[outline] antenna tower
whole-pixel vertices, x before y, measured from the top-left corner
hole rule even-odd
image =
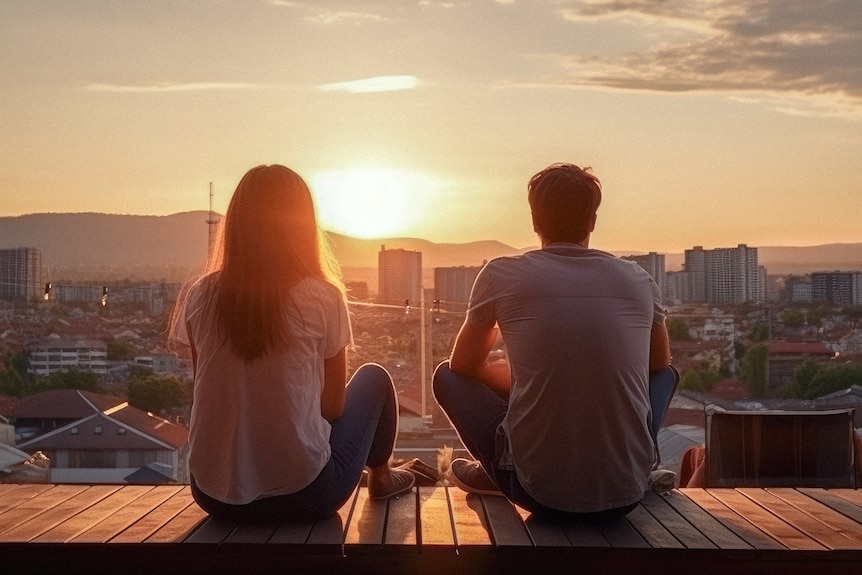
[[[209,184],[209,213],[206,222],[208,226],[208,261],[212,254],[217,231],[217,225],[219,221],[214,217],[213,206],[213,185],[211,181]]]

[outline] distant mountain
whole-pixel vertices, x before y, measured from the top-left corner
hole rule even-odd
[[[194,211],[165,216],[146,216],[87,213],[49,213],[0,218],[0,248],[38,247],[51,280],[109,280],[129,278],[148,281],[168,280],[177,281],[187,278],[190,272],[204,265],[208,240],[207,211]],[[343,268],[377,268],[377,254],[382,246],[421,251],[424,268],[452,266],[477,266],[492,258],[526,251],[492,240],[463,243],[436,243],[414,238],[358,239],[336,234],[329,234],[336,255]],[[862,270],[862,243],[799,247],[759,247],[759,258],[770,274],[804,273],[823,270]],[[680,269],[683,254],[666,254],[668,271]],[[637,252],[614,252],[623,255]]]
[[[382,245],[387,249],[402,249],[421,252],[423,268],[458,266],[481,266],[484,262],[496,257],[524,252],[498,241],[490,240],[462,243],[435,243],[425,240],[413,238],[394,238],[366,240],[330,233],[330,238],[336,255],[342,267],[378,267],[378,254]]]

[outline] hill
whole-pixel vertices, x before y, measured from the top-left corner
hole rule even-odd
[[[204,264],[208,240],[207,211],[194,211],[165,216],[144,216],[89,213],[49,213],[0,218],[0,248],[35,247],[40,251],[51,281],[69,281],[133,279],[144,281],[182,281]],[[490,240],[465,243],[436,243],[416,238],[358,239],[336,234],[330,234],[335,253],[344,268],[376,268],[380,246],[422,251],[424,268],[466,265],[475,266],[495,257],[524,251],[497,241]],[[862,270],[862,243],[800,247],[759,247],[759,258],[770,274],[805,273],[822,270]],[[683,254],[666,254],[668,271],[680,270]],[[615,252],[619,255],[637,252]]]

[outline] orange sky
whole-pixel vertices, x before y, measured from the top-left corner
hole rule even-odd
[[[4,126],[0,146],[0,215],[85,211],[162,215],[208,207],[209,182],[213,182],[215,209],[223,211],[243,171],[259,163],[283,163],[302,173],[316,190],[322,222],[329,229],[369,237],[404,234],[440,242],[498,239],[517,247],[535,244],[525,198],[525,181],[546,164],[562,160],[592,167],[605,186],[594,246],[612,250],[679,251],[692,246],[799,245],[862,241],[862,55],[862,6],[855,0],[824,3],[783,0],[560,1],[470,0],[449,2],[220,0],[156,3],[9,0],[0,6],[0,125]]]

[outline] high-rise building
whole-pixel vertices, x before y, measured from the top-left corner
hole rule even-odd
[[[654,252],[649,252],[648,254],[642,255],[638,255],[624,256],[622,259],[633,261],[645,270],[653,279],[656,283],[660,292],[664,298],[669,298],[665,290],[665,282],[666,278],[665,265],[665,255]]]
[[[444,308],[452,310],[462,310],[466,308],[475,279],[482,267],[478,266],[460,266],[456,267],[440,267],[434,269],[434,281],[435,297]]]
[[[766,301],[766,269],[758,264],[757,248],[750,248],[744,244],[740,244],[735,248],[721,248],[705,250],[700,245],[685,251],[684,271],[667,278],[673,281],[668,298],[672,301],[674,297],[683,302],[703,302],[713,305],[723,305]]]
[[[702,246],[696,246],[689,250],[685,250],[684,270],[686,274],[687,286],[687,299],[683,301],[700,302],[706,302],[705,252]]]
[[[705,274],[706,302],[713,305],[739,304],[747,302],[762,302],[765,298],[765,285],[763,281],[763,273],[758,265],[757,248],[749,248],[744,244],[740,244],[735,248],[721,248],[705,251]]]
[[[387,249],[382,245],[378,257],[378,295],[377,299],[379,303],[402,305],[409,301],[411,305],[418,305],[421,300],[422,280],[422,252],[399,249]]]
[[[811,274],[811,286],[812,302],[817,303],[827,303],[837,305],[862,305],[862,271],[833,271],[831,272],[815,272]]]
[[[0,299],[37,299],[43,295],[45,287],[41,253],[37,248],[27,248],[0,249]]]

